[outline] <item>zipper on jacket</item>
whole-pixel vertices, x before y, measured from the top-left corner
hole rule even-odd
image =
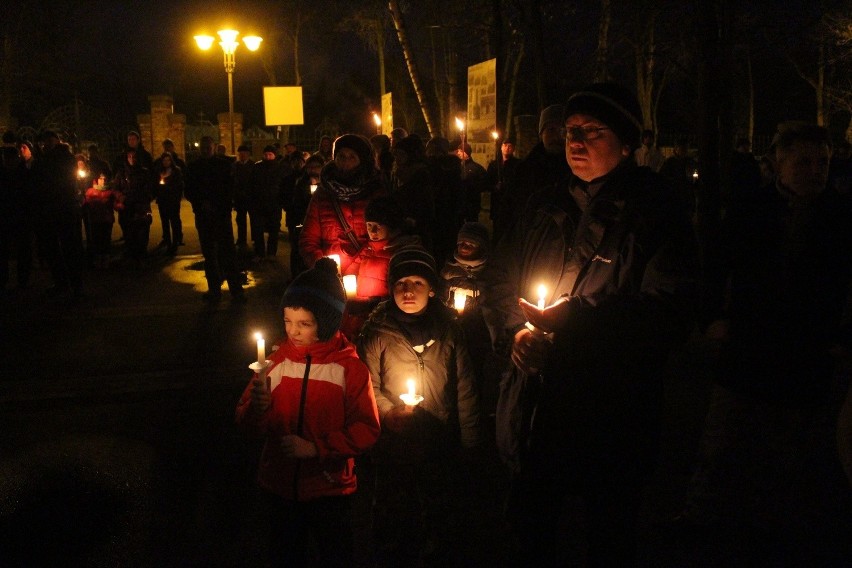
[[[306,357],[306,367],[302,382],[299,407],[299,411],[297,420],[296,435],[302,437],[303,432],[304,412],[312,357],[309,353]],[[294,500],[299,502],[299,479],[302,460],[298,459],[295,466],[293,484]]]

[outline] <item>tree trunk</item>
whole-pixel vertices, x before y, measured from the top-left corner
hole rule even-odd
[[[389,10],[394,23],[400,45],[401,46],[413,87],[419,103],[430,136],[435,136],[436,131],[433,119],[426,100],[425,94],[421,86],[414,56],[409,44],[402,13],[397,0],[389,0],[388,5]]]
[[[377,50],[379,62],[380,98],[386,93],[385,60],[384,51],[384,34],[382,22],[380,19],[375,20],[376,32]]]
[[[608,70],[608,34],[611,21],[611,7],[610,0],[601,0],[601,8],[602,12],[601,19],[599,26],[598,45],[597,49],[595,74],[594,78],[595,82],[605,82],[609,79]]]
[[[656,20],[656,14],[651,12],[647,21],[643,41],[636,49],[636,68],[637,96],[644,121],[644,129],[654,130],[653,111],[653,100],[655,57],[655,41],[654,28]]]
[[[505,127],[506,133],[504,138],[510,137],[512,129],[513,109],[517,86],[518,78],[522,61],[524,56],[524,44],[523,39],[518,54],[515,61],[511,78],[509,94],[507,102],[506,120]]]
[[[826,124],[825,101],[824,93],[825,89],[825,43],[822,37],[820,37],[817,77],[817,83],[815,91],[816,99],[816,108],[817,114],[816,119],[818,126],[823,126]]]

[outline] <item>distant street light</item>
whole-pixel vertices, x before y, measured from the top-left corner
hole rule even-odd
[[[233,90],[233,74],[235,67],[235,52],[239,44],[237,40],[239,32],[235,30],[220,30],[217,33],[221,40],[219,44],[222,48],[224,55],[224,65],[228,80],[229,112],[229,117],[231,136],[231,155],[235,154],[235,136]],[[196,35],[194,37],[199,48],[203,50],[208,50],[212,45],[215,39],[214,37],[207,35]],[[255,51],[259,48],[262,38],[258,36],[245,36],[242,41],[250,51]]]

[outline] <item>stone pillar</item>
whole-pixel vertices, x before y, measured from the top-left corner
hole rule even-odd
[[[148,150],[153,156],[155,152],[152,148],[152,118],[151,114],[139,114],[137,117],[137,124],[140,135],[141,142],[144,148]],[[126,141],[123,140],[122,147],[126,146]]]
[[[173,97],[166,95],[152,95],[148,97],[151,107],[151,133],[149,138],[144,138],[146,145],[155,158],[161,154],[163,149],[162,143],[167,137],[175,143],[175,149],[179,157],[183,158],[185,154],[185,135],[186,119],[185,115],[174,113]],[[150,139],[150,147],[148,145]]]
[[[231,153],[231,132],[228,112],[217,114],[219,133],[219,140],[221,144],[225,145],[228,153]],[[234,133],[235,139],[233,147],[235,152],[242,143],[243,114],[235,112],[233,115],[234,119]]]

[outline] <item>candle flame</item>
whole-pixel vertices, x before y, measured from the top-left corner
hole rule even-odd
[[[255,340],[259,341],[263,339],[263,337],[261,333],[260,332],[256,332],[254,335]]]
[[[413,379],[408,379],[407,381],[408,395],[412,398],[416,396],[415,389],[415,380]]]
[[[544,309],[547,295],[547,289],[543,284],[538,287],[538,309]]]

